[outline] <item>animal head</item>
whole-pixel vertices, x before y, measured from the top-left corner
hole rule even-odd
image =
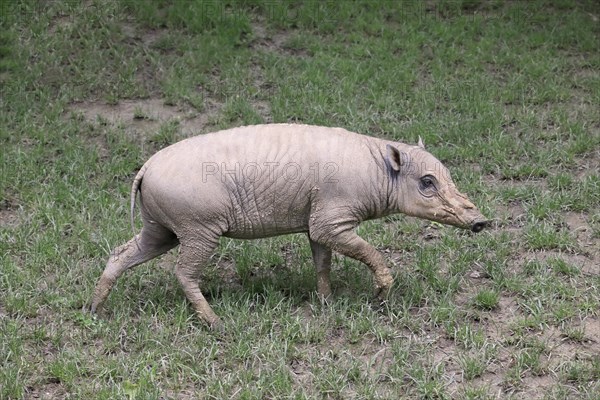
[[[392,144],[387,145],[387,159],[390,172],[394,178],[398,210],[405,214],[459,227],[479,232],[488,224],[487,220],[470,200],[457,189],[447,168],[438,160],[426,150],[420,137],[418,146],[407,146],[406,151],[402,151]]]

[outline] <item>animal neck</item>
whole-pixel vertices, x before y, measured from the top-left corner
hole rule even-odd
[[[397,172],[393,171],[386,157],[385,146],[389,142],[377,139],[368,142],[368,146],[376,173],[369,176],[369,180],[363,185],[364,189],[361,198],[357,199],[361,204],[361,219],[366,220],[373,219],[400,212],[399,208],[397,191],[401,181],[401,176]]]

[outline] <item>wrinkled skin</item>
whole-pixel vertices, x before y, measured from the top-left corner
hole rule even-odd
[[[308,234],[317,274],[318,293],[324,299],[331,295],[329,275],[333,250],[367,264],[374,275],[376,291],[380,297],[385,297],[394,280],[381,253],[354,232],[361,221],[401,213],[477,231],[483,229],[487,220],[468,199],[456,189],[448,171],[439,161],[425,150],[422,144],[412,146],[352,133],[342,129],[302,125],[272,124],[238,128],[189,138],[159,151],[140,170],[133,183],[131,200],[132,222],[136,195],[139,190],[143,229],[133,239],[114,250],[96,287],[91,309],[95,313],[107,297],[115,281],[127,269],[156,257],[179,244],[180,250],[175,273],[187,297],[200,318],[213,327],[219,327],[221,322],[203,297],[198,285],[199,272],[214,251],[221,236],[249,239],[301,232]]]

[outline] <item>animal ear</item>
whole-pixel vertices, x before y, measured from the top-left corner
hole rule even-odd
[[[394,171],[400,171],[400,169],[403,163],[402,159],[402,155],[400,151],[395,147],[388,144],[389,145],[386,145],[387,154],[387,158],[391,167]]]
[[[420,136],[419,135],[418,146],[421,148],[425,149],[424,143],[423,142]]]

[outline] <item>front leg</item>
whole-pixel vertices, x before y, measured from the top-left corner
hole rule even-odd
[[[332,235],[322,235],[318,238],[313,237],[311,240],[319,241],[323,245],[346,256],[353,258],[367,265],[374,275],[375,285],[375,294],[382,300],[386,299],[393,283],[393,279],[384,257],[378,250],[355,233],[353,229],[349,229]]]

